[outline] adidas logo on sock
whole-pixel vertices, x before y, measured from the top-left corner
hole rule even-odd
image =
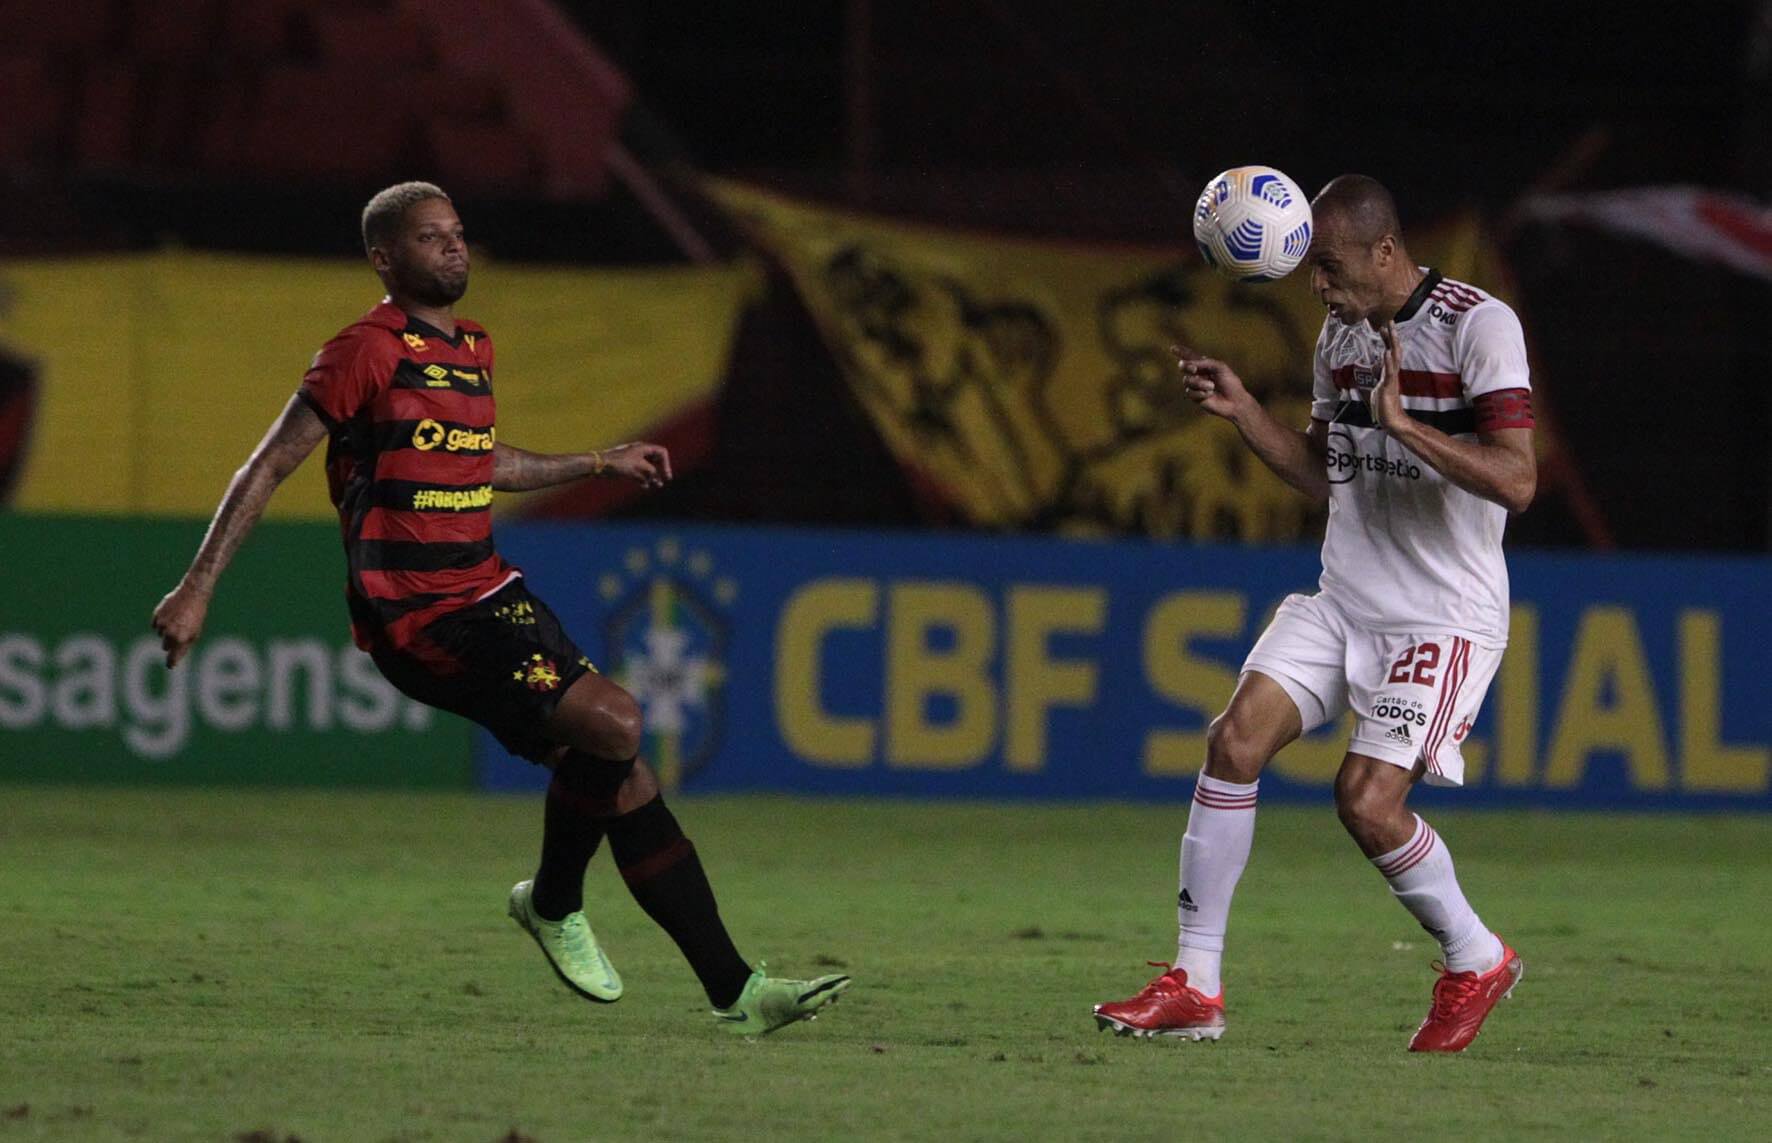
[[[1384,737],[1388,740],[1412,745],[1412,740],[1407,724],[1400,724],[1386,732]]]
[[[1178,900],[1178,904],[1181,909],[1187,911],[1199,911],[1187,890],[1184,887],[1180,892]]]

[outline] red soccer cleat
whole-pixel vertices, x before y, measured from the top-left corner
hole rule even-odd
[[[1223,994],[1209,998],[1187,984],[1186,972],[1162,962],[1147,962],[1166,971],[1151,981],[1135,996],[1127,1000],[1096,1005],[1093,1010],[1098,1028],[1111,1028],[1116,1035],[1140,1037],[1172,1036],[1193,1040],[1217,1040],[1224,1033],[1225,1023]]]
[[[1458,1052],[1464,1050],[1476,1037],[1489,1013],[1500,999],[1509,996],[1523,974],[1523,963],[1517,953],[1503,942],[1503,958],[1496,967],[1484,973],[1451,971],[1436,962],[1441,975],[1434,987],[1432,1008],[1407,1045],[1410,1051]]]

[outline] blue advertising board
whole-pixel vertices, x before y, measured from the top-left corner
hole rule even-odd
[[[819,793],[1140,800],[1185,798],[1204,755],[1205,726],[1229,697],[1241,659],[1286,594],[1315,589],[1316,550],[1002,537],[524,523],[500,526],[500,545],[592,659],[640,699],[649,725],[644,752],[669,786],[702,791],[770,790]],[[1428,795],[1466,804],[1772,809],[1772,623],[1763,602],[1772,562],[1763,558],[1677,558],[1519,553],[1510,556],[1514,604],[1509,648],[1465,746],[1467,788]],[[1345,718],[1285,748],[1263,776],[1263,798],[1326,799],[1348,735]],[[480,734],[475,747],[482,786],[540,789],[546,777]]]

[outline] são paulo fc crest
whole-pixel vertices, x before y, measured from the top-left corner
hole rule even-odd
[[[636,546],[625,553],[622,571],[603,574],[597,588],[608,609],[604,626],[606,673],[630,692],[643,708],[645,731],[641,753],[654,767],[664,788],[672,790],[707,764],[718,745],[723,727],[729,621],[722,610],[735,600],[738,588],[732,580],[717,574],[711,555],[701,550],[685,551],[679,540],[666,536],[649,548]]]

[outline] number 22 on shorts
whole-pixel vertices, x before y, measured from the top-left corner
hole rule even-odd
[[[1393,665],[1387,679],[1390,684],[1415,684],[1430,687],[1434,685],[1436,671],[1440,661],[1441,653],[1440,645],[1436,643],[1423,643],[1407,647]],[[1409,669],[1413,663],[1413,672]]]

